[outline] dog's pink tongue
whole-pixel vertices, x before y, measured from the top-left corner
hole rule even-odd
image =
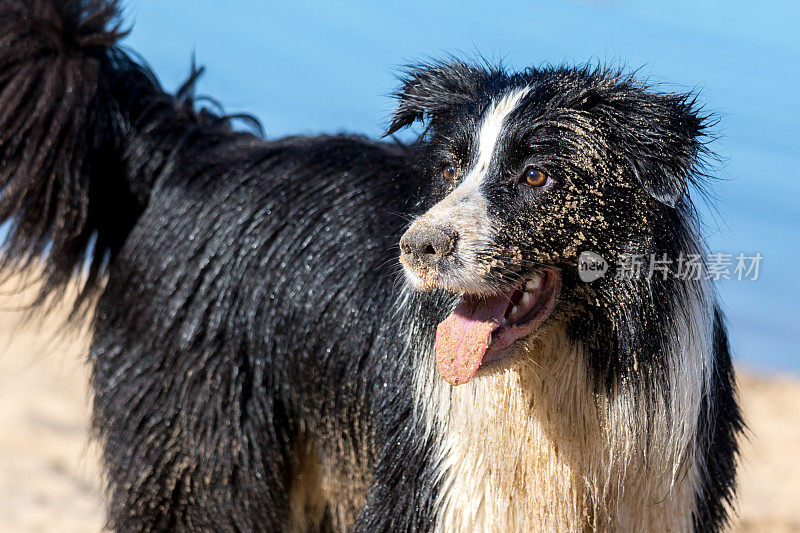
[[[487,298],[464,296],[453,312],[438,325],[436,339],[436,353],[437,365],[441,375],[449,384],[456,385],[466,383],[473,378],[483,360],[484,355],[488,347],[491,334],[502,319],[509,304],[510,294]]]

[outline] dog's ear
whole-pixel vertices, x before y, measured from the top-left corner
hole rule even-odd
[[[403,87],[394,96],[398,101],[398,105],[393,115],[391,123],[385,135],[389,135],[419,120],[440,114],[459,105],[467,104],[479,96],[481,88],[489,78],[491,72],[467,64],[458,60],[419,65],[408,67],[400,78]]]
[[[605,96],[605,102],[596,109],[606,113],[612,133],[616,138],[616,146],[627,161],[640,184],[651,196],[667,206],[676,207],[684,195],[698,168],[703,150],[703,134],[706,119],[699,114],[694,96],[683,94],[650,92],[624,84]]]

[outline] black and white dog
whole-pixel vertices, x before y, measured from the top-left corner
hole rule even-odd
[[[691,97],[656,91],[619,72],[588,68],[546,67],[517,73],[451,60],[408,69],[389,134],[420,120],[426,131],[413,147],[350,136],[272,139],[232,129],[229,118],[194,109],[191,80],[175,97],[164,92],[150,72],[118,47],[117,6],[113,0],[0,0],[0,221],[10,223],[3,256],[8,267],[45,264],[43,304],[75,277],[83,281],[79,309],[92,309],[93,426],[101,443],[108,484],[108,527],[119,530],[578,531],[707,531],[725,526],[733,493],[739,417],[725,328],[712,286],[704,279],[683,279],[670,270],[655,276],[606,276],[587,284],[578,279],[577,256],[589,249],[614,264],[624,254],[665,257],[704,252],[687,190],[701,175],[704,124]]]

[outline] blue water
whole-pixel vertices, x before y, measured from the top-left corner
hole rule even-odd
[[[379,136],[393,107],[387,95],[397,84],[393,73],[398,65],[451,52],[500,58],[517,68],[544,63],[599,61],[641,68],[640,73],[675,90],[700,89],[700,100],[721,119],[713,147],[723,162],[714,168],[721,181],[715,187],[716,211],[706,213],[706,222],[711,250],[736,254],[760,252],[764,256],[758,281],[722,281],[719,286],[730,321],[735,358],[744,365],[766,370],[800,372],[798,315],[800,311],[800,182],[797,171],[800,167],[800,4],[789,0],[745,4],[726,1],[635,2],[631,1],[567,2],[416,2],[289,2],[185,0],[127,0],[126,19],[134,28],[126,42],[149,61],[167,88],[175,89],[187,74],[192,50],[208,70],[199,91],[218,98],[229,112],[249,111],[262,120],[269,137],[298,133],[350,131]]]

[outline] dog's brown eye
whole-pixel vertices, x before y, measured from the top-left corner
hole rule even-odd
[[[442,168],[442,175],[446,180],[451,181],[456,178],[456,172],[454,167],[450,163]]]
[[[547,174],[536,168],[532,167],[528,167],[521,177],[521,182],[530,187],[537,188],[543,187],[549,184],[551,180]]]

